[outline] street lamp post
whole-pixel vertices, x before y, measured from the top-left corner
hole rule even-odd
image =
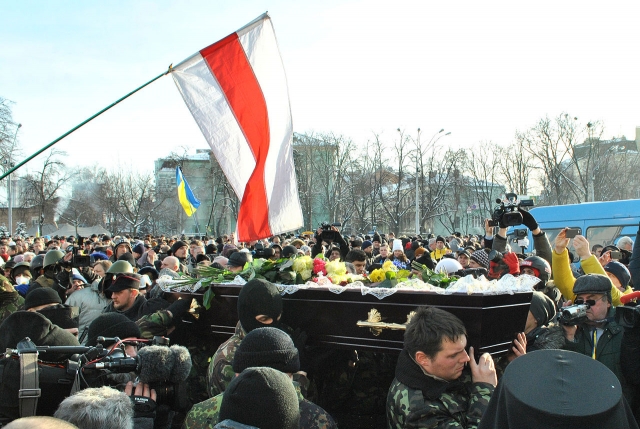
[[[416,236],[420,235],[420,218],[419,197],[419,182],[418,184],[419,176],[419,170],[418,155],[421,155],[420,150],[420,133],[421,129],[419,127],[417,130],[417,144],[418,152],[416,155],[416,165],[415,188],[415,226]]]
[[[10,238],[13,234],[12,219],[12,190],[11,173],[7,177],[8,183],[7,188],[8,210],[8,231]],[[21,124],[18,124],[14,135],[13,142],[11,147],[12,149],[15,147],[15,143],[19,129],[21,128]],[[11,151],[9,154],[8,166],[7,164],[8,169],[12,169],[13,165],[11,158]]]

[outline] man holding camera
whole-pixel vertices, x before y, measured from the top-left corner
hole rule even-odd
[[[633,396],[627,387],[625,379],[620,368],[620,356],[623,337],[623,328],[614,320],[615,314],[615,309],[612,305],[612,298],[611,293],[612,285],[610,280],[607,276],[599,274],[587,274],[576,279],[573,288],[575,296],[574,305],[586,306],[586,320],[578,325],[563,325],[565,336],[565,349],[583,354],[601,362],[611,370],[619,379],[627,400],[632,404]],[[571,305],[571,300],[566,303]]]

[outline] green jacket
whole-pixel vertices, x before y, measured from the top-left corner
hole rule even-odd
[[[223,393],[192,406],[183,424],[182,429],[212,429],[219,421],[219,415],[223,397]],[[299,384],[293,381],[298,396],[300,408],[300,427],[306,429],[335,429],[337,427],[333,419],[325,410],[313,403],[305,399],[302,394]]]
[[[396,372],[396,377],[392,383],[387,396],[387,423],[389,429],[413,428],[462,429],[476,429],[488,405],[495,386],[487,383],[474,383],[469,372],[465,370],[459,379],[451,382],[442,381],[428,376],[423,373],[415,362],[410,359],[404,350],[400,355]],[[403,383],[398,378],[405,380],[409,385]]]
[[[229,383],[235,378],[235,373],[232,367],[233,358],[238,347],[242,340],[247,335],[239,321],[236,326],[235,334],[231,338],[221,345],[211,359],[207,373],[207,386],[210,397],[213,397],[224,392]]]
[[[2,291],[0,294],[0,325],[6,317],[22,308],[24,304],[24,298],[21,297],[18,292],[14,291]]]

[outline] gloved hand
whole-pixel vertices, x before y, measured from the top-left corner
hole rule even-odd
[[[522,216],[523,220],[522,224],[526,226],[530,231],[533,231],[539,227],[538,223],[537,222],[533,216],[527,211],[526,210],[518,209]]]
[[[178,299],[171,304],[167,309],[173,316],[174,320],[181,317],[189,310],[191,305],[192,299]]]

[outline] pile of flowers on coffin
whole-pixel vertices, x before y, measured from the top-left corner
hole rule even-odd
[[[526,275],[515,277],[507,275],[498,281],[494,280],[490,281],[483,277],[477,279],[470,276],[460,278],[442,273],[436,273],[423,266],[414,264],[411,271],[399,268],[390,261],[385,262],[381,268],[373,270],[368,276],[358,275],[349,273],[344,262],[330,261],[322,257],[297,256],[290,258],[283,258],[276,261],[261,259],[256,259],[246,264],[242,271],[234,273],[225,269],[203,266],[197,267],[197,278],[187,277],[172,278],[168,276],[162,276],[156,281],[165,292],[195,292],[204,289],[203,306],[208,309],[214,294],[212,285],[224,283],[241,285],[254,278],[263,278],[279,286],[282,293],[293,293],[298,290],[317,287],[326,288],[337,294],[349,289],[360,289],[363,294],[371,293],[381,299],[400,290],[429,291],[441,294],[463,293],[470,294],[509,294],[532,291],[539,279]]]

